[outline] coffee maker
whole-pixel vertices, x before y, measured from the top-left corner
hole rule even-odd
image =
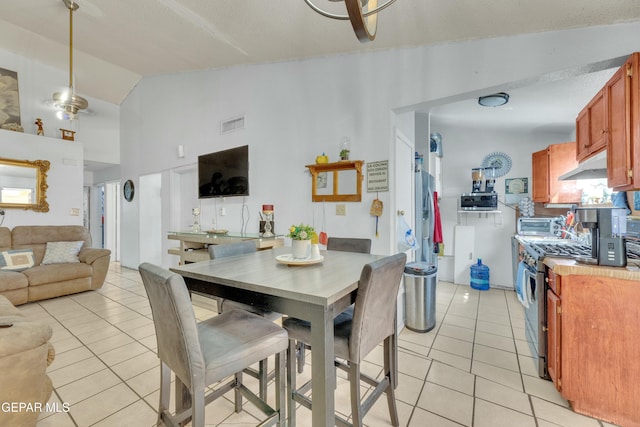
[[[625,208],[576,208],[576,219],[585,229],[589,229],[591,233],[591,257],[598,265],[618,267],[625,267],[627,263],[625,238],[627,221],[627,213]]]
[[[483,181],[484,175],[484,168],[473,168],[472,171],[472,193],[477,193],[481,192],[482,188]]]
[[[497,173],[497,169],[494,167],[485,167],[484,170],[484,174],[486,178],[485,185],[485,192],[488,193],[492,193],[494,192],[495,182],[495,178]]]
[[[460,201],[460,206],[461,210],[478,210],[482,211],[497,210],[497,194],[494,190],[495,178],[495,168],[472,168],[472,193],[462,193]],[[486,173],[488,173],[486,182],[484,182],[485,187],[485,191],[482,191],[483,182]]]

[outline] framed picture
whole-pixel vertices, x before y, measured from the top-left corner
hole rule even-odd
[[[322,173],[318,173],[317,180],[317,188],[326,188],[327,186],[327,173],[325,172],[320,172]]]
[[[505,179],[505,203],[509,205],[517,204],[520,200],[528,196],[528,178],[525,177],[521,178]]]
[[[19,95],[17,72],[0,68],[0,127],[3,129],[22,131],[20,112]]]

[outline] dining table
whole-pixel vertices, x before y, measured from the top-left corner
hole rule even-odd
[[[336,316],[354,303],[363,266],[384,256],[378,255],[337,251],[320,251],[320,257],[304,261],[290,259],[291,247],[282,247],[247,254],[182,265],[169,269],[183,277],[190,292],[235,300],[308,321],[311,326],[311,373],[313,404],[312,409],[312,423],[314,427],[335,425],[335,410],[334,332],[333,321]],[[287,404],[294,404],[290,395]]]

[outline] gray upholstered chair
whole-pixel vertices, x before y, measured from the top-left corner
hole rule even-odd
[[[217,245],[210,245],[208,248],[210,259],[215,259],[246,254],[256,252],[257,249],[254,241],[249,240],[239,242]],[[237,301],[216,297],[218,312],[221,313],[236,309],[245,310],[263,317],[271,321],[277,320],[283,316],[279,313],[267,310]],[[251,368],[245,369],[245,373],[259,380],[259,395],[261,399],[267,400],[267,387],[268,383],[273,377],[273,371],[269,375],[268,368],[268,361],[265,359],[259,363],[257,371]]]
[[[371,239],[359,238],[351,238],[329,237],[327,243],[327,250],[332,250],[348,252],[365,253],[369,254],[371,249]],[[305,354],[307,346],[302,343],[297,343],[296,349],[297,367],[299,373],[303,373],[305,362]],[[342,318],[353,316],[353,305],[339,315]]]
[[[210,259],[216,259],[252,253],[257,251],[255,241],[247,240],[239,242],[217,245],[209,245],[208,250]],[[240,309],[248,311],[274,321],[280,318],[281,314],[244,303],[222,298],[216,298],[219,313],[234,309]]]
[[[240,310],[231,310],[197,324],[188,290],[182,277],[152,264],[142,263],[139,269],[150,303],[156,334],[161,371],[160,395],[158,413],[158,425],[182,425],[191,418],[193,427],[204,427],[204,405],[235,389],[235,411],[241,412],[243,395],[252,401],[268,418],[262,425],[271,425],[285,426],[284,360],[287,343],[287,333],[279,326],[254,314]],[[259,400],[242,382],[242,369],[275,354],[276,363],[276,395],[274,408]],[[170,397],[171,371],[175,373],[176,414],[172,415],[169,408]],[[231,376],[231,380],[205,395],[207,388]]]
[[[396,372],[394,368],[397,342],[394,338],[396,327],[396,300],[406,261],[406,254],[401,253],[385,257],[364,266],[360,277],[353,315],[349,316],[341,314],[334,320],[335,357],[346,360],[346,364],[336,361],[336,366],[347,371],[350,382],[353,426],[362,426],[362,418],[382,393],[386,393],[392,425],[399,426],[394,390]],[[287,367],[288,393],[289,397],[288,408],[290,426],[295,424],[295,412],[296,402],[310,409],[313,403],[303,393],[310,388],[309,382],[296,390],[295,341],[310,344],[311,332],[309,322],[294,318],[288,318],[283,321],[283,327],[289,332],[289,351]],[[384,342],[384,377],[378,381],[360,372],[360,365],[362,361],[380,342]],[[361,380],[374,387],[368,394],[364,402],[361,402],[360,385]],[[336,424],[340,426],[350,426],[349,422],[336,415]]]
[[[327,250],[333,250],[349,252],[366,253],[370,253],[371,247],[371,239],[357,238],[351,238],[329,237],[327,243]]]

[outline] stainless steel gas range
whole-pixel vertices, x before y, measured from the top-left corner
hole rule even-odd
[[[526,335],[533,354],[538,358],[538,366],[539,376],[543,378],[549,378],[547,367],[547,325],[546,288],[545,284],[546,268],[543,262],[544,258],[549,256],[567,258],[574,258],[580,256],[589,256],[592,248],[576,241],[547,236],[514,236],[514,249],[518,248],[517,260],[523,264],[521,276],[517,276],[514,280],[521,280],[526,289],[525,320]]]
[[[526,335],[533,355],[538,357],[539,377],[550,379],[547,369],[547,314],[546,293],[547,287],[545,279],[547,275],[546,268],[543,262],[545,257],[580,259],[589,259],[591,255],[591,247],[576,241],[550,236],[514,236],[514,242],[512,246],[517,253],[513,259],[524,264],[524,272],[523,277],[519,277],[514,273],[514,280],[522,280],[527,288],[528,301],[525,307],[525,321]],[[635,240],[630,237],[626,243],[628,264],[640,264],[640,239]]]

